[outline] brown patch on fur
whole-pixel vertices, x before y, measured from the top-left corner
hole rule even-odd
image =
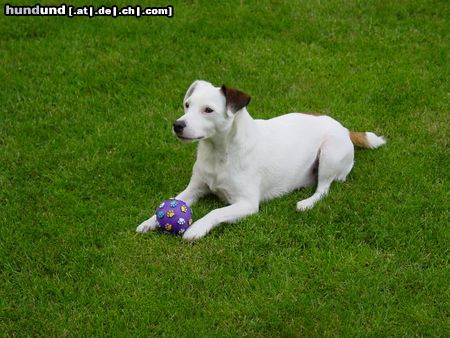
[[[365,132],[351,132],[350,130],[349,135],[351,140],[353,144],[359,147],[366,148],[371,148],[371,147],[367,139],[366,134]]]
[[[251,97],[245,93],[240,91],[239,90],[227,87],[224,85],[222,85],[221,90],[224,95],[226,99],[226,104],[229,109],[234,113],[248,105],[251,99]]]

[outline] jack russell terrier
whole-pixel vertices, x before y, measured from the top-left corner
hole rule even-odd
[[[184,142],[199,141],[197,157],[189,185],[176,198],[191,205],[207,193],[213,193],[229,205],[212,211],[192,224],[183,235],[183,239],[190,241],[200,239],[221,223],[231,223],[251,214],[257,213],[261,202],[277,197],[299,188],[318,184],[315,193],[309,198],[299,201],[296,206],[299,212],[312,208],[316,202],[326,195],[333,181],[344,181],[354,165],[354,145],[365,148],[376,148],[386,143],[385,139],[370,132],[351,132],[331,117],[304,113],[292,113],[266,120],[256,120],[252,118],[246,108],[250,101],[250,96],[238,90],[224,86],[216,88],[209,82],[199,80],[192,83],[185,95],[183,102],[185,114],[173,123],[173,131],[177,138]],[[137,233],[144,233],[157,227],[156,217],[152,216],[137,227]]]

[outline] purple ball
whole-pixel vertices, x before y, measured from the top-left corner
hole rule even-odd
[[[172,198],[161,203],[159,207],[155,211],[157,222],[161,228],[165,233],[176,234],[183,234],[192,223],[193,222],[192,215],[192,211],[188,205],[183,201]]]

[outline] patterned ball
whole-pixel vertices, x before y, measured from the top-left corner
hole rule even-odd
[[[176,234],[183,234],[192,223],[192,211],[188,205],[183,201],[172,198],[161,203],[159,207],[155,211],[157,222],[161,228],[165,233]]]

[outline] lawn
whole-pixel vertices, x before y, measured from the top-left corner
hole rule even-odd
[[[0,334],[5,336],[286,336],[448,336],[449,300],[449,134],[450,4],[446,1],[312,1],[191,1],[166,3],[154,1],[151,5],[173,5],[174,17],[110,18],[14,17],[0,15]],[[195,158],[195,144],[184,145],[171,136],[171,123],[182,114],[182,99],[189,84],[197,78],[238,88],[253,96],[248,109],[255,118],[269,118],[292,111],[314,111],[333,116],[351,130],[375,132],[388,138],[388,144],[377,150],[356,152],[356,164],[346,183],[334,183],[328,196],[306,213],[295,212],[296,202],[311,195],[314,189],[304,189],[263,204],[259,213],[235,224],[221,226],[193,245],[159,232],[137,235],[134,228],[151,214],[159,202],[180,192],[188,183]],[[197,218],[222,204],[212,196],[193,206]],[[96,5],[124,4],[107,0]],[[36,2],[12,1],[13,6]],[[41,4],[60,4],[53,0]]]

